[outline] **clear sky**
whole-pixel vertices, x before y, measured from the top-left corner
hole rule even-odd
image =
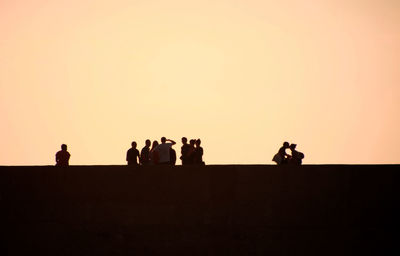
[[[152,0],[0,0],[0,165],[46,165],[55,163],[54,156],[64,142],[72,156],[69,164],[125,164],[125,153],[134,139],[142,149],[145,139],[159,140],[162,135],[177,141],[175,148],[179,154],[181,137],[202,138],[204,150],[204,159],[207,164],[272,164],[271,160],[284,140],[296,143],[298,150],[305,153],[304,163],[318,164],[323,163],[400,163],[400,0],[297,0],[287,1],[223,0],[201,1],[179,0],[160,1]]]

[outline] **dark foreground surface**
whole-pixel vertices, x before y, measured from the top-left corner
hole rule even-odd
[[[399,224],[400,213],[399,186],[400,165],[385,166],[303,166],[299,167],[253,166],[159,167],[148,167],[132,168],[125,166],[72,166],[68,168],[46,167],[0,167],[1,255],[219,255],[400,255]]]

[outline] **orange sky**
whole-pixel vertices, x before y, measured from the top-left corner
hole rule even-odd
[[[24,0],[2,0],[0,4],[0,112],[2,131],[0,135],[0,165],[54,165],[54,156],[62,143],[66,143],[72,156],[70,164],[125,164],[125,153],[134,139],[142,149],[145,139],[158,140],[163,136],[179,141],[182,136],[203,139],[204,159],[208,164],[272,164],[271,159],[284,140],[298,144],[298,150],[305,153],[304,163],[400,163],[398,146],[400,142],[400,28],[400,1],[388,0],[339,1],[333,0],[254,1],[250,0],[202,1],[146,1]],[[174,149],[180,150],[180,142]]]

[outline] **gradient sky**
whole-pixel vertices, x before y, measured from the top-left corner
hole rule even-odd
[[[168,1],[88,0],[0,0],[0,113],[2,130],[0,136],[0,165],[53,165],[54,155],[65,142],[71,154],[70,164],[125,164],[125,154],[133,139],[141,150],[146,138],[159,140],[162,135],[179,142],[175,149],[180,152],[180,137],[202,138],[206,164],[272,164],[271,160],[284,140],[298,144],[298,150],[305,153],[304,163],[318,164],[323,163],[400,163],[400,1],[394,0],[294,0],[290,1],[218,0],[208,1],[172,0]]]

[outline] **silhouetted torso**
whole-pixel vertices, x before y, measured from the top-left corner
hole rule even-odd
[[[189,164],[194,164],[194,160],[195,156],[194,152],[195,148],[194,145],[189,145],[189,149],[188,153],[187,162]]]
[[[64,150],[61,150],[56,153],[56,166],[67,166],[69,165],[70,153],[68,151]]]
[[[170,148],[170,163],[171,165],[175,165],[176,163],[176,151],[172,148]]]
[[[301,165],[302,163],[302,159],[304,158],[304,154],[295,150],[292,150],[292,154],[290,159],[289,162],[291,164]]]
[[[287,156],[286,149],[284,146],[280,148],[278,152],[278,153],[281,158],[281,163],[279,164],[286,164],[288,162],[286,156]]]
[[[181,148],[181,155],[182,165],[186,165],[189,164],[189,155],[191,146],[188,144],[184,144]]]
[[[146,146],[141,150],[140,158],[141,164],[146,165],[150,163],[150,148]]]
[[[193,152],[193,163],[197,165],[201,165],[204,164],[203,161],[202,157],[203,155],[203,148],[199,146],[200,147],[196,147]]]
[[[136,165],[138,164],[137,160],[139,157],[139,151],[135,148],[131,148],[127,151],[127,155],[126,160],[128,163],[128,165]]]
[[[161,164],[165,164],[170,163],[170,150],[173,144],[171,143],[161,143],[163,144],[159,144],[155,150],[156,151],[158,152],[159,159],[159,163]]]

